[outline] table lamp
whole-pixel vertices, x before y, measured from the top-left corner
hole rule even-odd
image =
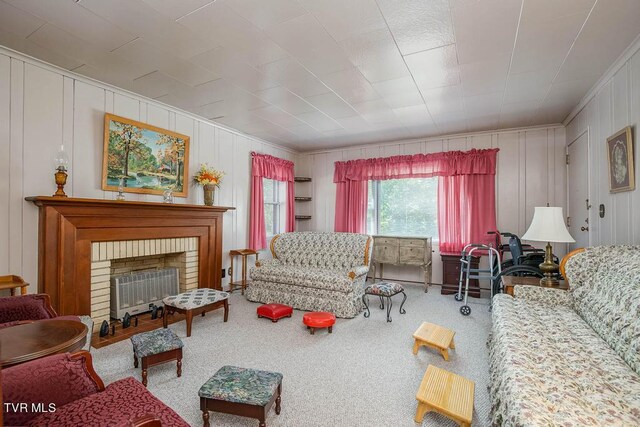
[[[534,215],[531,223],[526,233],[522,236],[522,240],[547,242],[544,261],[539,267],[545,275],[539,283],[543,286],[557,286],[560,282],[552,276],[559,268],[558,264],[553,262],[553,258],[551,242],[558,243],[574,243],[575,241],[570,234],[565,224],[562,207],[535,207]]]

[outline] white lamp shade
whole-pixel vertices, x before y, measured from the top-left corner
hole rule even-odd
[[[563,243],[574,243],[575,241],[570,234],[565,224],[564,219],[563,212],[561,207],[535,207],[533,219],[526,233],[522,236],[522,240]]]

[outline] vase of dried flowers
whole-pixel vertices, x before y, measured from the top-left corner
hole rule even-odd
[[[216,187],[219,187],[225,173],[212,168],[205,163],[201,164],[200,168],[194,177],[194,183],[203,187],[204,195],[204,204],[207,206],[214,206],[214,196]]]

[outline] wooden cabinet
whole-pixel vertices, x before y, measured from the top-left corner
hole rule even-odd
[[[441,254],[441,258],[443,267],[443,276],[442,281],[441,294],[454,294],[458,292],[458,287],[460,275],[460,255],[453,255]],[[477,279],[471,279],[469,282],[469,296],[480,298],[480,287]],[[474,257],[471,267],[477,269],[479,264],[479,258]],[[463,292],[465,283],[463,281]]]
[[[376,280],[377,265],[380,265],[380,279],[383,279],[383,264],[402,265],[409,265],[418,266],[422,268],[424,272],[425,292],[428,290],[428,286],[431,281],[432,261],[432,250],[431,237],[405,237],[383,236],[373,236],[373,258],[372,262],[373,272],[373,279]]]

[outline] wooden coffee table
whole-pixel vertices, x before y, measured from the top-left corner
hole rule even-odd
[[[540,278],[536,277],[529,277],[507,276],[502,276],[502,280],[504,288],[504,292],[512,296],[515,294],[513,289],[515,285],[526,285],[531,286],[546,287],[563,290],[568,290],[569,286],[567,282],[563,280],[559,280],[559,285],[555,286],[544,286],[540,284]]]
[[[29,323],[0,329],[0,364],[3,368],[15,365],[46,356],[59,353],[73,352],[82,348],[86,342],[88,330],[87,326],[78,321],[68,320],[57,320],[53,319],[36,321]]]

